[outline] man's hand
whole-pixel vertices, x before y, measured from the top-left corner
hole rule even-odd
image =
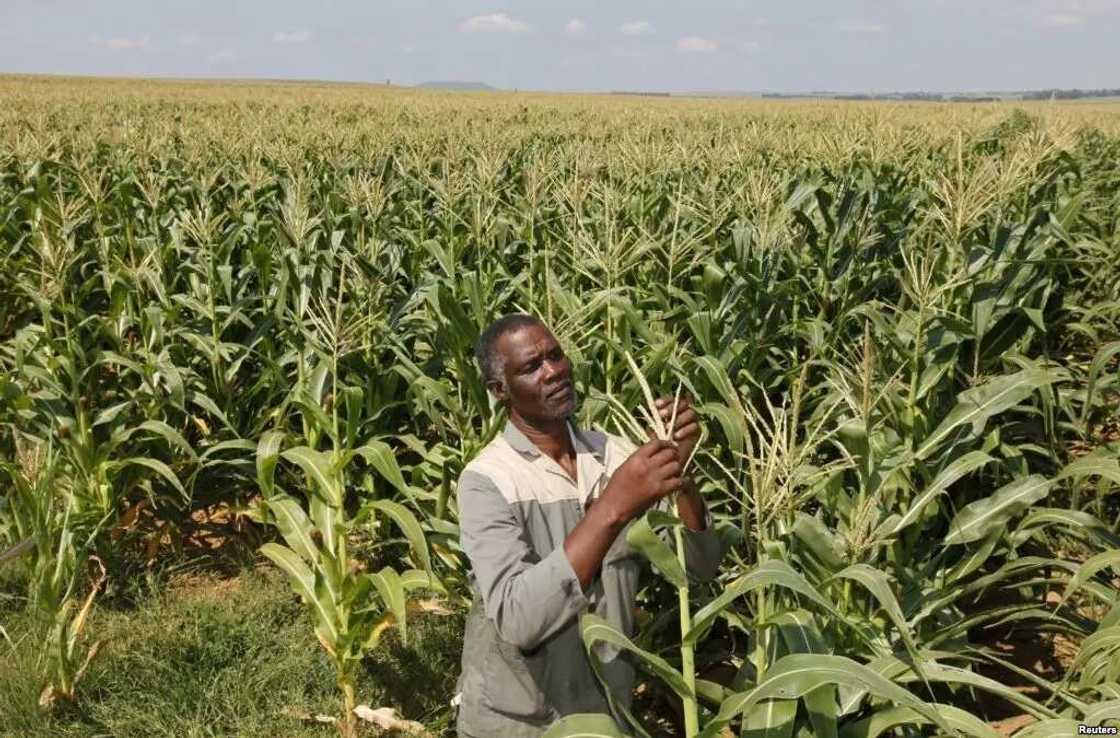
[[[672,437],[673,442],[677,444],[678,458],[682,465],[686,463],[691,456],[699,440],[701,432],[698,415],[692,407],[688,396],[681,395],[677,402],[677,411],[674,430]],[[667,426],[673,419],[673,397],[660,397],[655,403],[662,421]]]
[[[661,440],[653,440],[643,445],[615,470],[598,500],[564,541],[564,550],[582,587],[586,591],[600,567],[607,551],[626,524],[664,497],[682,489],[684,482],[681,476],[682,466],[673,443]]]
[[[640,447],[614,472],[596,505],[609,506],[622,524],[638,516],[660,499],[683,488],[682,464],[672,443],[661,440],[653,440]]]

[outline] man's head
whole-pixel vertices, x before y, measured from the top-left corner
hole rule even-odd
[[[498,319],[483,331],[476,345],[475,354],[487,388],[509,410],[529,421],[552,421],[566,419],[575,409],[576,397],[571,378],[571,365],[559,343],[542,321],[530,315],[512,314]]]

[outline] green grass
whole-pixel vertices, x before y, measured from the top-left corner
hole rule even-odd
[[[97,608],[89,632],[107,641],[79,688],[77,706],[64,706],[49,718],[37,711],[40,625],[19,606],[17,582],[0,578],[0,621],[11,640],[0,639],[0,737],[172,736],[189,738],[209,736],[337,736],[333,727],[302,720],[293,715],[337,715],[339,708],[332,669],[304,619],[304,612],[279,576],[271,572],[248,571],[226,580],[201,576],[179,579],[125,609],[113,609],[111,602]],[[405,717],[423,722],[436,735],[453,733],[453,716],[448,706],[458,673],[463,621],[459,616],[425,616],[410,623],[410,643],[402,646],[396,634],[387,635],[383,647],[364,663],[359,680],[359,700],[373,707],[393,706]]]

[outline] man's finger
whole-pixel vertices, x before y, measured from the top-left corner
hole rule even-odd
[[[660,451],[667,449],[675,449],[675,445],[671,441],[658,439],[653,439],[644,444],[638,451],[650,458],[651,458]]]
[[[683,477],[676,476],[665,479],[662,483],[661,490],[663,495],[666,495],[683,490],[684,486],[684,482]]]
[[[674,433],[673,439],[679,441],[699,434],[699,423],[694,422],[677,429]]]
[[[666,442],[668,445],[658,450],[650,457],[650,461],[656,466],[661,466],[676,460],[677,454],[675,445]]]
[[[676,422],[677,427],[683,427],[698,420],[698,416],[694,410],[690,408],[678,412]]]

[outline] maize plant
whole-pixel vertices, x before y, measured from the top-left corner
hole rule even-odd
[[[342,694],[343,712],[337,724],[342,736],[355,736],[357,721],[356,671],[364,655],[377,646],[386,629],[395,626],[407,640],[407,594],[418,589],[442,589],[432,570],[428,546],[416,517],[406,506],[389,499],[365,499],[355,511],[348,494],[352,467],[359,459],[403,494],[411,494],[391,448],[378,438],[357,446],[362,408],[360,388],[346,386],[340,379],[340,362],[363,347],[360,337],[366,327],[361,318],[353,319],[344,308],[349,266],[343,261],[333,303],[322,301],[308,311],[307,354],[300,366],[311,369],[294,390],[296,406],[300,407],[305,444],[283,449],[287,433],[278,429],[263,434],[256,455],[258,481],[263,495],[264,519],[278,529],[285,543],[267,542],[259,550],[287,574],[291,585],[311,614],[315,636],[335,667],[337,685]],[[384,534],[387,522],[395,523],[406,536],[418,568],[401,571],[387,565],[373,573],[351,550],[355,536],[364,531]],[[298,498],[275,480],[281,459],[301,471],[296,481],[305,491]],[[328,451],[314,448],[324,437],[330,442]]]

